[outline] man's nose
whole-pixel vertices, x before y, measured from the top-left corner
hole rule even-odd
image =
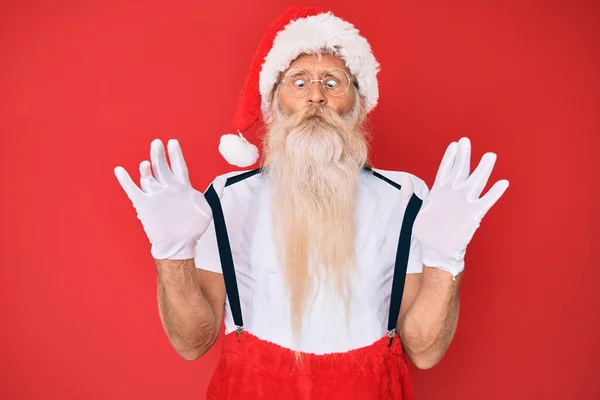
[[[310,103],[325,105],[327,102],[327,98],[323,88],[322,87],[321,82],[313,82],[309,92],[307,96],[307,102]]]

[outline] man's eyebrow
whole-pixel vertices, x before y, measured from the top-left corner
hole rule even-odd
[[[351,74],[349,73],[342,68],[340,67],[317,67],[316,69],[313,67],[298,65],[299,66],[290,67],[289,70],[301,69],[306,71],[310,73],[311,72],[318,72],[323,73],[329,70],[338,69],[348,73],[349,76]]]

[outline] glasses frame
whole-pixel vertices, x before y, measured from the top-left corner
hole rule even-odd
[[[347,93],[348,89],[354,84],[347,72],[340,68],[333,68],[326,70],[323,74],[321,79],[309,79],[309,85],[307,90],[305,94],[301,95],[295,95],[291,93],[287,90],[286,81],[291,72],[298,71],[303,71],[310,78],[312,77],[305,69],[299,68],[293,68],[288,71],[282,80],[284,91],[288,94],[293,97],[300,98],[307,96],[310,92],[312,88],[313,82],[320,82],[324,92],[331,96],[335,97],[339,97]],[[348,83],[347,88],[342,93],[338,94],[331,94],[325,86],[324,83],[324,77],[331,71],[339,71],[343,72],[347,79]]]

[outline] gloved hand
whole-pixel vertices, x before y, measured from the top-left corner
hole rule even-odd
[[[471,145],[469,139],[461,138],[458,143],[454,142],[449,145],[444,155],[431,190],[425,199],[414,223],[413,234],[421,246],[424,265],[439,268],[452,274],[453,278],[464,269],[464,260],[466,248],[480,224],[483,217],[502,195],[509,185],[507,180],[497,181],[483,197],[479,198],[488,180],[496,160],[495,153],[485,153],[473,173],[469,177]]]
[[[162,140],[156,139],[151,144],[151,161],[155,176],[152,176],[150,161],[142,161],[140,165],[141,178],[140,183],[141,189],[136,185],[123,167],[119,166],[114,169],[116,177],[129,198],[131,200],[151,244],[151,254],[156,259],[184,260],[194,258],[196,243],[207,229],[212,218],[212,212],[202,193],[194,189],[191,185],[186,164],[178,141],[174,139],[168,140],[168,149],[172,170],[168,165]],[[221,195],[225,181],[214,181],[216,192]]]

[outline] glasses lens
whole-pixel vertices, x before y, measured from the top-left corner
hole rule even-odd
[[[306,95],[310,89],[311,81],[310,75],[306,71],[299,69],[294,70],[290,70],[285,79],[285,89],[291,96],[301,97]]]
[[[347,75],[343,70],[338,69],[334,69],[326,72],[323,78],[323,86],[328,93],[334,96],[338,96],[346,92],[348,88],[350,83],[349,79]]]

